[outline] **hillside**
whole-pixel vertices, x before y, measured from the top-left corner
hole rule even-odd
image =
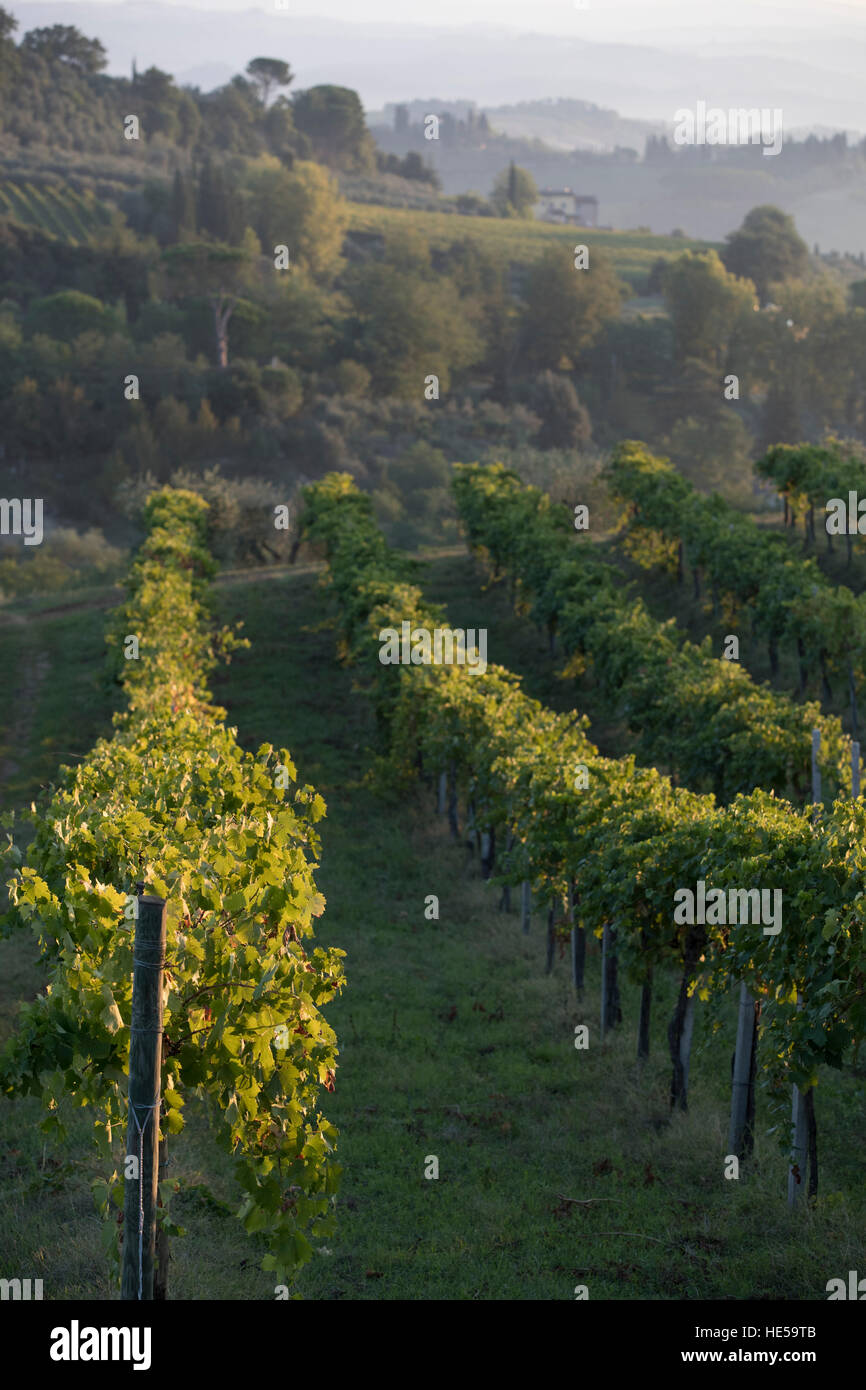
[[[598,198],[600,224],[613,227],[646,226],[661,234],[681,227],[691,236],[717,242],[732,230],[752,205],[766,203],[777,205],[796,217],[809,243],[859,255],[866,250],[866,215],[857,191],[863,174],[866,142],[847,143],[844,134],[796,139],[786,130],[780,153],[766,158],[758,147],[675,146],[670,125],[660,136],[649,129],[636,136],[628,147],[593,149],[588,140],[560,149],[523,133],[521,121],[510,116],[502,129],[490,113],[491,134],[483,137],[461,128],[452,140],[425,141],[420,123],[402,131],[376,125],[375,135],[383,149],[402,155],[411,150],[423,155],[436,171],[445,194],[489,193],[496,175],[511,159],[528,170],[539,187],[567,187]]]
[[[50,1357],[245,1377],[307,1370],[284,1336],[341,1302],[564,1304],[577,1339],[627,1375],[698,1361],[852,1364],[856,1320],[822,1304],[865,1297],[866,734],[866,500],[856,505],[866,468],[866,140],[832,128],[861,98],[847,68],[860,51],[847,0],[826,0],[823,36],[798,0],[777,34],[742,0],[687,12],[685,0],[524,9],[453,0],[405,19],[401,0],[323,0],[323,15],[302,15],[303,1],[214,0],[220,12],[154,0],[0,0],[0,1302],[30,1303],[11,1339]],[[667,103],[714,79],[721,92],[786,103],[782,148],[673,142]],[[596,195],[599,227],[535,220],[545,184]],[[804,117],[823,82],[835,84],[820,133]],[[217,1335],[208,1304],[245,1304]]]
[[[350,230],[368,235],[400,234],[402,228],[412,228],[421,234],[434,252],[445,250],[457,237],[466,238],[501,266],[527,266],[550,247],[573,247],[578,243],[603,250],[609,257],[617,273],[639,293],[658,258],[668,259],[687,251],[706,250],[712,244],[681,237],[659,236],[643,231],[608,231],[575,227],[562,227],[529,220],[455,216],[430,211],[418,212],[397,208],[353,204],[350,211]]]
[[[50,182],[42,180],[32,181],[0,177],[0,216],[24,226],[32,226],[72,244],[85,244],[95,232],[109,224],[111,215],[108,207],[91,193],[79,194],[70,184],[55,180]]]

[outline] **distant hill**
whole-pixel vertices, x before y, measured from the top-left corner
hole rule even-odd
[[[617,147],[634,149],[642,155],[648,133],[662,133],[663,123],[625,119],[615,111],[602,108],[590,102],[573,99],[558,98],[547,101],[536,101],[484,108],[493,128],[510,136],[541,140],[551,148],[565,150],[585,149],[599,151],[612,151]]]
[[[529,171],[539,187],[568,187],[599,200],[599,225],[622,229],[647,228],[662,236],[678,230],[698,239],[719,241],[738,226],[747,212],[758,204],[773,204],[794,216],[801,233],[811,245],[859,254],[866,249],[866,203],[861,192],[866,171],[866,140],[849,146],[844,134],[794,141],[786,136],[779,154],[767,159],[759,146],[679,148],[667,137],[658,137],[650,123],[631,123],[644,139],[642,157],[636,147],[640,140],[603,150],[574,146],[566,149],[515,131],[526,126],[514,107],[505,109],[510,131],[505,134],[494,109],[473,110],[472,119],[443,121],[439,140],[426,140],[421,123],[405,128],[374,126],[372,131],[381,148],[400,157],[415,150],[435,169],[445,195],[489,194],[498,174],[512,161]],[[600,132],[606,118],[608,140],[624,128],[616,125],[616,114],[599,110],[595,128]],[[546,103],[532,103],[529,110],[543,114]],[[566,119],[559,129],[575,129]],[[548,104],[555,114],[560,103]]]
[[[375,23],[363,19],[329,19],[328,0],[292,0],[284,11],[266,3],[235,10],[129,0],[114,5],[87,0],[7,0],[23,30],[51,24],[73,24],[106,43],[111,74],[128,75],[134,58],[140,69],[153,64],[176,75],[217,64],[239,71],[254,55],[265,54],[290,61],[301,88],[328,81],[357,89],[367,109],[378,109],[411,93],[435,90],[442,99],[470,97],[486,108],[558,96],[592,102],[635,120],[670,121],[675,110],[702,95],[721,105],[783,107],[788,127],[823,123],[837,129],[866,129],[862,75],[866,68],[866,41],[855,13],[844,25],[837,15],[831,30],[828,0],[814,6],[814,19],[795,30],[787,22],[786,6],[779,7],[779,23],[761,22],[760,5],[751,25],[736,32],[722,27],[712,42],[687,27],[670,33],[659,30],[655,8],[641,3],[642,25],[621,24],[619,42],[609,39],[620,7],[594,3],[588,15],[610,10],[610,22],[602,32],[593,20],[578,29],[563,3],[563,34],[536,32],[531,5],[513,30],[493,24],[437,28],[435,12],[428,24],[423,5],[405,7],[419,22]]]
[[[177,85],[195,87],[204,92],[210,92],[230,82],[236,71],[228,63],[214,62],[199,64],[174,74]]]
[[[464,139],[457,114],[439,142],[426,141],[417,122],[408,133],[374,123],[375,138],[386,155],[418,154],[436,170],[444,195],[489,194],[495,178],[512,160],[528,169],[539,185],[568,186],[598,198],[601,225],[721,240],[758,203],[772,203],[793,215],[807,242],[858,254],[866,248],[866,143],[848,149],[844,137],[794,143],[790,130],[816,119],[815,89],[820,79],[824,128],[864,126],[862,84],[838,65],[844,60],[837,41],[814,47],[821,64],[809,66],[802,37],[786,39],[786,52],[777,64],[728,39],[723,62],[710,50],[666,49],[473,27],[460,31],[399,24],[339,23],[286,11],[213,12],[132,0],[112,5],[63,0],[27,0],[17,5],[18,41],[29,28],[71,21],[106,45],[109,72],[81,76],[63,64],[48,78],[32,60],[0,104],[0,169],[11,179],[29,178],[35,168],[61,174],[66,160],[97,197],[123,199],[124,186],[151,176],[163,180],[203,149],[225,157],[309,157],[310,140],[294,126],[292,102],[278,98],[262,108],[250,83],[239,77],[213,91],[209,85],[261,54],[286,59],[295,71],[293,94],[322,82],[351,86],[371,110],[371,93],[387,102],[434,85],[438,100],[484,115]],[[786,142],[778,158],[764,159],[760,150],[695,149],[674,151],[658,145],[658,131],[671,126],[674,111],[705,91],[719,105],[782,107]],[[430,187],[380,189],[368,180],[355,186],[356,197],[421,206],[431,203]],[[145,139],[134,148],[120,137],[124,112],[140,111]],[[174,88],[165,73],[183,74],[194,86]],[[850,63],[866,53],[851,39]]]
[[[547,99],[483,107],[490,124],[498,132],[517,139],[539,140],[553,150],[585,149],[600,152],[629,147],[642,154],[649,133],[663,134],[665,123],[627,119],[617,112],[577,98],[552,97]],[[367,110],[368,122],[372,128],[393,128],[396,106],[406,108],[413,123],[422,120],[425,114],[446,111],[458,119],[464,118],[469,111],[481,115],[479,104],[473,99],[453,100],[432,97],[385,104],[382,110]]]

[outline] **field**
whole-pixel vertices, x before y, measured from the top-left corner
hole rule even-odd
[[[349,231],[397,235],[409,228],[422,233],[434,251],[446,248],[455,240],[468,238],[504,265],[529,264],[551,246],[581,244],[602,249],[609,255],[617,272],[633,286],[644,280],[658,258],[670,258],[687,250],[707,250],[711,243],[631,231],[609,231],[557,226],[528,220],[457,216],[444,213],[426,212],[353,203],[350,207]]]
[[[89,192],[85,194],[78,193],[68,184],[49,182],[37,184],[21,179],[4,178],[0,183],[0,216],[6,216],[19,223],[38,227],[63,241],[74,243],[86,243],[93,234],[110,221],[109,209]]]
[[[506,267],[530,264],[550,246],[575,244],[575,240],[606,251],[623,280],[640,290],[657,260],[673,258],[687,250],[706,250],[712,243],[673,236],[654,236],[645,232],[596,231],[590,228],[559,227],[539,222],[490,217],[469,217],[405,207],[383,207],[376,204],[349,202],[349,231],[401,234],[407,227],[422,233],[433,251],[445,249],[456,239],[469,238]],[[37,181],[8,173],[0,176],[0,216],[31,227],[37,227],[65,242],[84,243],[110,220],[110,207],[89,189],[78,192],[68,183],[55,177]],[[658,300],[649,300],[638,309],[659,310]],[[107,196],[113,196],[123,188],[121,184],[106,186]]]
[[[706,250],[712,243],[632,231],[609,231],[557,226],[525,220],[459,216],[440,212],[349,201],[349,231],[399,234],[409,227],[421,233],[433,251],[444,249],[456,239],[469,238],[505,266],[526,266],[552,245],[574,245],[576,241],[605,251],[624,280],[639,289],[658,258],[671,258],[687,250]],[[83,243],[110,220],[110,207],[89,189],[78,193],[70,184],[56,177],[34,181],[10,172],[0,175],[0,215],[22,224],[35,226],[66,242]],[[105,184],[106,195],[112,197],[122,190],[122,184]]]
[[[327,802],[320,881],[328,903],[316,937],[346,950],[347,990],[326,1012],[339,1037],[341,1066],[325,1111],[341,1130],[339,1157],[344,1166],[336,1234],[301,1275],[298,1289],[310,1299],[572,1299],[575,1284],[588,1284],[592,1299],[821,1299],[827,1280],[856,1267],[865,1211],[861,1177],[864,1085],[863,1073],[822,1073],[818,1094],[821,1193],[817,1206],[789,1212],[784,1201],[785,1163],[759,1101],[756,1163],[743,1182],[722,1177],[734,1019],[731,999],[719,1001],[715,1031],[707,1008],[698,1009],[689,1112],[670,1116],[665,1028],[673,1003],[674,978],[658,981],[650,1061],[641,1074],[634,1060],[638,989],[623,984],[624,1025],[600,1048],[578,1053],[572,1043],[576,1023],[597,1024],[600,961],[596,942],[590,942],[585,1003],[576,1004],[565,959],[544,975],[544,927],[538,915],[524,938],[517,914],[497,911],[498,894],[435,814],[433,789],[420,785],[406,798],[369,783],[375,734],[365,699],[336,660],[328,608],[313,566],[292,573],[227,576],[217,589],[222,620],[242,620],[251,643],[212,684],[245,748],[283,742]],[[29,611],[28,628],[7,619],[0,628],[0,653],[20,680],[0,702],[6,804],[26,802],[60,762],[81,756],[109,725],[115,697],[103,674],[102,637],[108,593],[88,595],[68,610]],[[107,1296],[108,1278],[88,1182],[100,1174],[83,1143],[88,1127],[74,1118],[68,1150],[42,1144],[36,1100],[0,1103],[0,1266],[45,1279],[45,1298]],[[274,1282],[258,1268],[262,1250],[234,1218],[227,1162],[215,1153],[199,1115],[169,1149],[182,1189],[174,1214],[189,1234],[173,1242],[171,1298],[272,1299]],[[424,580],[430,599],[446,603],[454,624],[489,626],[491,657],[524,674],[528,691],[561,710],[573,703],[573,688],[558,678],[541,636],[509,613],[502,587],[482,593],[480,572],[464,553],[430,559]],[[9,1034],[19,1000],[33,995],[39,983],[29,942],[0,942],[0,1029]],[[622,736],[586,694],[595,736],[616,751]],[[425,921],[423,903],[427,893],[440,895],[440,921]],[[423,1178],[429,1154],[439,1158],[439,1181]]]

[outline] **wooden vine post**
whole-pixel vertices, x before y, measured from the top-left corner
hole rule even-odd
[[[646,1061],[650,1054],[650,1028],[653,980],[653,975],[651,967],[642,985],[639,1017],[637,1059],[639,1063]]]
[[[621,1023],[621,1013],[617,971],[617,933],[611,922],[607,921],[603,925],[602,944],[601,1018],[601,1037],[603,1043],[606,1032]]]
[[[555,929],[556,907],[555,900],[551,899],[548,910],[546,952],[546,973],[550,973],[553,968],[555,949],[555,942],[556,934]]]
[[[807,1162],[807,1139],[810,1126],[806,1098],[795,1083],[792,1088],[792,1148],[789,1166],[787,1199],[789,1208],[794,1206],[805,1179]],[[822,795],[819,757],[821,734],[817,728],[812,733],[812,802],[816,807],[820,804]]]
[[[510,887],[507,882],[503,884],[499,907],[501,911],[509,912],[511,905]],[[509,826],[507,833],[506,848],[506,854],[509,855],[512,849],[514,837],[512,828]]]
[[[747,1134],[750,1096],[752,1084],[752,1063],[755,1035],[755,1004],[745,982],[741,982],[740,989],[736,1044],[732,1082],[732,1096],[728,1143],[728,1152],[742,1159],[751,1148],[750,1138]]]
[[[521,887],[521,905],[522,927],[524,934],[528,934],[530,929],[531,909],[531,883],[527,880],[523,880]]]
[[[467,799],[465,832],[464,843],[470,857],[472,857],[478,847],[479,837],[476,821],[476,810],[474,798],[470,795]]]
[[[682,1069],[682,1079],[681,1108],[686,1110],[687,1104],[690,1060],[695,1014],[695,996],[693,992],[686,999],[679,1050],[679,1057]]]
[[[792,1089],[792,1112],[791,1119],[793,1134],[791,1155],[788,1174],[788,1207],[794,1206],[804,1181],[806,1170],[807,1140],[807,1115],[805,1097],[795,1084]]]
[[[139,895],[134,940],[134,961],[129,1076],[129,1112],[126,1149],[121,1299],[151,1301],[154,1297],[154,1271],[156,1247],[156,1217],[159,1171],[159,1113],[161,1094],[162,1026],[163,979],[166,941],[166,901],[155,896]]]
[[[582,999],[583,993],[586,940],[585,930],[579,923],[577,915],[577,889],[576,882],[572,879],[570,896],[571,939],[572,978],[578,1000]]]
[[[482,831],[480,852],[482,876],[485,881],[491,878],[495,866],[496,850],[495,826],[491,825],[487,830]]]
[[[457,840],[459,836],[457,789],[457,777],[455,764],[452,760],[449,766],[448,775],[448,798],[447,805],[450,835],[453,840]]]

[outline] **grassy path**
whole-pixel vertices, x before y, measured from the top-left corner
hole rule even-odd
[[[708,1009],[699,1011],[690,1114],[668,1117],[665,1025],[672,1009],[672,981],[663,982],[654,1006],[653,1057],[642,1078],[634,1062],[637,989],[624,983],[625,1028],[600,1050],[595,1017],[599,961],[591,944],[586,1008],[576,1006],[564,959],[545,977],[541,917],[525,939],[515,918],[496,911],[496,897],[433,813],[432,789],[385,801],[363,781],[373,734],[362,697],[353,694],[351,673],[334,667],[332,635],[320,627],[324,609],[310,578],[279,585],[251,587],[224,604],[224,616],[244,616],[254,649],[238,658],[217,690],[250,747],[263,738],[288,740],[302,776],[313,781],[328,802],[321,881],[328,900],[321,936],[347,950],[348,989],[329,1014],[341,1040],[341,1069],[327,1110],[342,1130],[341,1153],[345,1167],[339,1235],[300,1280],[308,1297],[571,1299],[575,1283],[586,1282],[592,1298],[819,1297],[834,1268],[855,1252],[849,1232],[863,1206],[851,1196],[859,1179],[857,1082],[829,1077],[822,1099],[828,1201],[821,1212],[789,1215],[783,1203],[784,1164],[771,1139],[760,1141],[756,1175],[740,1185],[722,1178],[733,1019],[727,1000],[718,1005],[723,1029],[714,1037]],[[440,560],[435,597],[447,600],[453,622],[478,625],[490,608],[466,559]],[[526,682],[541,697],[547,685],[568,705],[569,689],[530,655],[537,638],[519,634],[496,608],[491,659],[509,660],[505,648],[518,639],[534,675]],[[578,1021],[590,1024],[591,1050],[577,1053],[572,1038]],[[424,921],[424,899],[433,892],[440,898],[440,921]],[[423,1178],[428,1154],[439,1158],[439,1180]]]
[[[23,759],[29,742],[35,704],[49,665],[49,659],[44,649],[35,647],[25,618],[16,614],[9,619],[20,635],[20,641],[17,645],[18,659],[9,674],[7,695],[8,705],[3,745],[0,749],[0,787],[7,788],[21,776]]]

